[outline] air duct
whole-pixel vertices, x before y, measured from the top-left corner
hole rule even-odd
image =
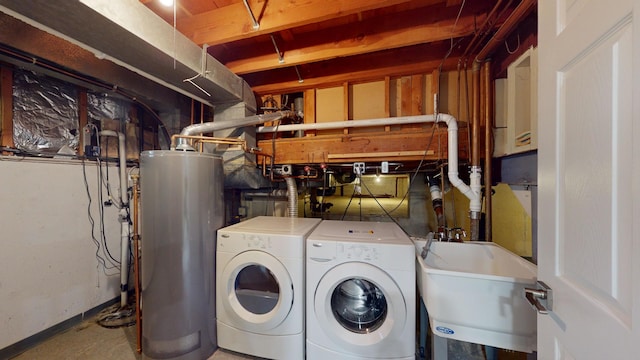
[[[25,0],[18,1],[0,0],[0,10],[33,26],[77,45],[93,53],[97,58],[109,60],[168,88],[209,105],[244,102],[250,109],[256,110],[256,100],[248,84],[190,40],[176,30],[140,2],[128,0],[87,0],[73,1]],[[192,83],[183,80],[193,78]]]
[[[285,180],[287,185],[288,207],[288,216],[293,218],[294,217],[298,217],[298,198],[297,187],[295,178],[291,177],[287,177]]]

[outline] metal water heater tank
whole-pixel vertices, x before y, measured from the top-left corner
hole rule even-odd
[[[143,359],[207,359],[217,347],[215,309],[215,247],[216,231],[224,225],[224,187],[223,162],[220,156],[195,152],[156,150],[141,153],[140,187],[141,191],[141,258]]]

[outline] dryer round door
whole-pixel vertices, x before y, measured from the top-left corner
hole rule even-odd
[[[399,287],[389,275],[380,269],[370,264],[353,262],[339,265],[328,271],[319,281],[314,298],[314,308],[318,325],[330,340],[345,350],[350,350],[362,355],[369,354],[382,355],[391,344],[389,338],[396,334],[401,334],[406,322],[406,302]]]
[[[223,294],[216,294],[222,298],[222,304],[233,319],[236,327],[249,331],[264,331],[274,328],[284,321],[291,310],[293,302],[293,286],[291,278],[285,266],[276,258],[264,252],[258,251],[248,251],[237,255],[224,267],[222,279],[226,279]]]

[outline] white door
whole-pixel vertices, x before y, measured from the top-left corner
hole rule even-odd
[[[634,67],[640,65],[640,0],[540,0],[539,6],[539,147],[538,278],[548,284],[553,292],[552,311],[547,315],[538,315],[538,359],[639,359],[640,345],[640,72]]]

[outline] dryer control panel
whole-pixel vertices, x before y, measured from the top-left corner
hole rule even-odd
[[[271,248],[271,242],[269,237],[268,236],[253,234],[247,234],[245,240],[246,240],[247,248],[252,249],[267,249]]]
[[[337,243],[338,256],[345,259],[355,260],[374,261],[378,260],[378,250],[374,247],[363,244],[357,244],[349,243],[345,244],[341,243]]]

